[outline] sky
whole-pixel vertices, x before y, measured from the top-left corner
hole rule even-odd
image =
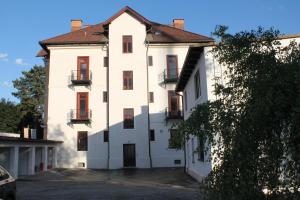
[[[42,59],[35,56],[40,49],[39,41],[61,34],[70,32],[70,19],[82,19],[84,24],[94,24],[102,22],[110,17],[125,6],[129,6],[151,21],[158,22],[164,24],[170,24],[174,18],[185,18],[185,30],[200,34],[210,36],[217,25],[224,25],[229,26],[229,33],[235,33],[241,31],[254,29],[260,26],[267,28],[273,27],[285,34],[291,34],[300,33],[299,13],[300,5],[300,0],[51,0],[47,1],[35,0],[1,0],[0,5],[0,98],[5,98],[15,102],[19,102],[11,93],[15,91],[11,82],[22,75],[21,71],[28,71],[34,64],[43,65]]]

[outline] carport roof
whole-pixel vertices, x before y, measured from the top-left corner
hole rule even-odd
[[[34,144],[38,143],[41,144],[58,144],[62,143],[62,141],[50,140],[34,139],[21,138],[11,137],[0,136],[0,143],[3,142],[8,142],[21,143]]]

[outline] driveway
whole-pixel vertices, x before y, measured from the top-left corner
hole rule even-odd
[[[103,199],[107,200],[111,199],[132,200],[148,199],[163,200],[173,199],[180,200],[195,200],[200,199],[199,184],[194,180],[183,172],[183,169],[163,168],[158,169],[141,169],[113,170],[109,171],[105,170],[75,169],[57,169],[31,176],[20,178],[17,182],[17,199],[26,200],[54,199],[57,200],[63,199],[82,200]]]

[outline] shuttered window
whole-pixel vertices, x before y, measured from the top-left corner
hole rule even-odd
[[[132,90],[133,88],[133,71],[123,71],[123,90]]]
[[[130,35],[124,35],[123,38],[123,53],[132,53],[133,48],[132,45],[132,36]]]
[[[149,101],[150,103],[154,103],[154,93],[153,92],[149,92]]]
[[[123,128],[126,129],[133,129],[134,127],[134,109],[132,108],[125,108],[123,111]]]

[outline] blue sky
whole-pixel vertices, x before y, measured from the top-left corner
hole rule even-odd
[[[73,0],[53,0],[49,1],[31,0],[2,0],[0,4],[0,20],[1,18],[0,30],[0,98],[6,98],[17,102],[19,101],[10,94],[14,89],[11,81],[21,76],[21,71],[28,70],[35,64],[43,64],[42,59],[34,57],[40,48],[38,41],[70,31],[70,19],[83,19],[83,24],[95,24],[104,21],[126,5],[131,7],[150,20],[165,24],[170,24],[173,18],[185,18],[185,29],[197,33],[210,36],[216,25],[226,25],[230,27],[229,32],[233,33],[245,30],[253,29],[260,25],[266,28],[273,27],[286,34],[300,33],[299,18],[300,0],[182,0]]]

